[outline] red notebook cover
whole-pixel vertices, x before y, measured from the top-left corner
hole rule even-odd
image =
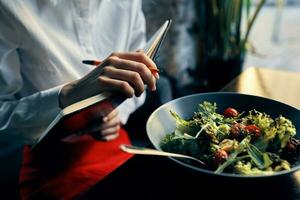
[[[81,109],[70,112],[66,114],[62,111],[44,133],[42,137],[32,146],[32,150],[34,150],[45,147],[54,143],[60,140],[69,138],[75,135],[82,135],[86,133],[91,133],[98,130],[101,124],[102,120],[102,116],[105,116],[113,110],[124,101],[126,100],[126,97],[120,94],[109,94],[108,96],[101,100],[95,102],[90,105],[81,106]]]

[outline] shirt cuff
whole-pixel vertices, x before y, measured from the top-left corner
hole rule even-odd
[[[61,111],[62,110],[59,105],[59,95],[63,85],[61,85],[39,92],[39,106],[38,117],[37,121],[39,122],[40,126],[36,132],[35,130],[36,135],[33,135],[32,140],[33,141],[35,141],[39,139],[41,135],[47,128],[51,123],[57,116]]]
[[[140,107],[145,101],[146,96],[146,92],[145,92],[139,97],[133,97],[124,101],[121,105],[117,108],[119,112],[119,117],[122,124],[124,125],[126,124],[131,113],[132,113]]]
[[[62,110],[59,105],[59,95],[63,85],[62,85],[51,88],[47,90],[41,91],[40,102],[40,110],[39,108],[40,114],[43,114],[47,119],[47,116],[52,119],[55,118],[58,113]]]

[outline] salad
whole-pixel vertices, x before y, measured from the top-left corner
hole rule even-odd
[[[295,138],[296,133],[296,129],[290,120],[282,116],[272,119],[268,114],[254,110],[247,112],[240,112],[233,108],[229,107],[221,114],[217,112],[217,103],[204,102],[198,105],[198,111],[194,113],[193,117],[187,120],[180,117],[174,112],[170,111],[176,122],[176,129],[171,134],[167,134],[162,140],[160,144],[163,151],[183,154],[195,157],[201,160],[206,164],[208,169],[213,170],[217,173],[231,173],[245,175],[258,175],[271,174],[279,171],[288,170],[299,161],[300,149],[300,140]],[[192,161],[184,160],[191,164]]]

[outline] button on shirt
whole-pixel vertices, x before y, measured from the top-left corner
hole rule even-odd
[[[0,133],[0,141],[20,141],[28,143],[34,142],[58,114],[61,110],[58,103],[58,96],[62,85],[82,77],[94,68],[80,63],[85,59],[98,59],[103,60],[113,52],[124,51],[134,51],[143,47],[145,43],[145,20],[142,12],[140,0],[120,0],[116,1],[102,0],[32,0],[28,1],[18,0],[14,1],[4,0],[0,2]],[[122,123],[126,123],[128,116],[145,101],[144,93],[141,97],[128,99],[118,107]]]

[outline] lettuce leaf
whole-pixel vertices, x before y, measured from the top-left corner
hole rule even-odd
[[[263,153],[255,146],[249,143],[246,143],[247,151],[251,159],[256,165],[259,169],[265,169],[270,166],[271,166],[273,162],[272,161],[267,153]]]

